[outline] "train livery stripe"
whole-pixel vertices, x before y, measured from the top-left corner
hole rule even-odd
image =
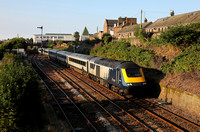
[[[124,77],[125,82],[128,83],[136,83],[145,82],[144,74],[143,73],[142,68],[140,68],[141,74],[142,72],[142,77],[128,77],[126,73],[126,70],[125,69],[121,69],[122,71],[122,73]]]

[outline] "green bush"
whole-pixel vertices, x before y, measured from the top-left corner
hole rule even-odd
[[[134,32],[134,36],[141,40],[145,40],[145,39],[147,36],[147,34],[144,28],[139,28],[139,25],[137,25]]]
[[[199,27],[200,23],[192,23],[185,26],[181,25],[180,25],[172,27],[166,31],[162,33],[161,32],[160,39],[161,41],[165,43],[170,43],[176,46],[182,46],[187,47],[193,43],[197,43],[197,42],[199,38],[199,32],[197,30]]]
[[[153,59],[155,56],[155,54],[151,51],[145,50],[141,48],[133,46],[130,46],[130,43],[129,43],[124,40],[120,40],[122,41],[113,41],[110,43],[106,45],[99,45],[99,46],[92,49],[89,55],[98,56],[115,59],[119,60],[123,60],[132,61],[142,66],[148,67],[152,67],[154,66]]]
[[[3,63],[0,68],[0,130],[5,132],[10,131],[33,131],[37,130],[38,126],[40,126],[41,120],[41,108],[39,90],[39,85],[37,79],[37,77],[33,70],[28,66],[24,66],[19,60],[17,56],[10,54],[6,54],[2,61],[3,61]],[[11,60],[9,61],[7,63],[7,60]]]
[[[11,49],[9,50],[20,48],[22,48],[26,50],[27,46],[26,40],[23,38],[14,38],[10,40],[1,44],[0,46],[0,50]]]
[[[198,44],[194,44],[196,45],[192,45],[189,47],[183,52],[175,57],[173,61],[170,62],[170,64],[162,64],[161,66],[161,70],[166,73],[176,72],[180,73],[187,72],[191,72],[195,70],[200,70],[200,45]]]

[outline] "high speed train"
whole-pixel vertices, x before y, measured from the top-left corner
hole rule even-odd
[[[142,89],[146,86],[146,82],[142,68],[138,65],[130,61],[126,61],[110,59],[108,58],[98,57],[87,55],[65,51],[56,50],[54,49],[39,48],[37,52],[47,55],[52,60],[58,61],[59,62],[79,72],[84,75],[116,92],[122,95],[125,95],[130,94],[134,92],[134,90]]]

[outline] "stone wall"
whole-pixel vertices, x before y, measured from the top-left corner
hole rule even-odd
[[[171,104],[179,108],[189,112],[189,113],[193,113],[197,115],[198,116],[200,116],[200,96],[195,95],[188,93],[187,92],[175,89],[160,85],[161,90],[160,94],[158,98],[161,100],[165,101],[169,103],[173,103]]]

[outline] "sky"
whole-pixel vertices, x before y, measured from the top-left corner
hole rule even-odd
[[[196,11],[200,10],[200,0],[136,0],[73,0],[0,0],[0,40],[9,39],[16,37],[32,38],[34,34],[40,34],[41,30],[36,27],[43,26],[43,33],[59,33],[74,34],[77,30],[81,35],[86,26],[90,34],[96,33],[97,29],[102,32],[105,19],[117,19],[121,17],[137,18],[137,22],[140,23],[140,13],[142,9],[143,15],[142,20],[145,16],[147,20],[153,22],[160,18],[166,17],[170,15],[170,11],[174,9],[175,15]]]

